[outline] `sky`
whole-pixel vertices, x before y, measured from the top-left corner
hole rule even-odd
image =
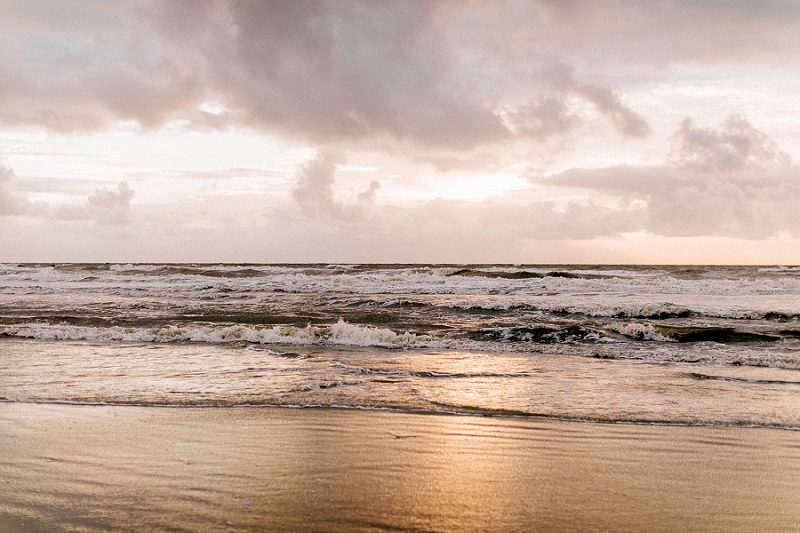
[[[367,1],[109,0],[0,0],[0,262],[238,262],[800,264],[800,3],[794,1],[452,0]]]

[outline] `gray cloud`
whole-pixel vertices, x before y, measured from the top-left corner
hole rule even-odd
[[[600,112],[608,116],[622,133],[630,137],[643,137],[650,133],[650,128],[646,120],[632,109],[623,104],[618,94],[606,85],[583,83],[576,86],[575,90],[595,105]]]
[[[629,137],[639,138],[647,136],[650,132],[650,127],[644,118],[623,103],[618,93],[608,86],[600,83],[583,82],[577,79],[574,67],[561,63],[556,63],[545,66],[531,74],[529,83],[542,94],[520,105],[506,107],[501,114],[512,130],[520,134],[541,138],[565,133],[581,122],[579,114],[568,110],[567,99],[571,97],[579,97],[593,104],[598,111],[610,119],[620,132]]]
[[[361,192],[356,195],[357,200],[364,202],[373,203],[377,196],[377,192],[381,185],[379,181],[373,180],[364,191]]]
[[[0,125],[39,125],[57,132],[88,132],[104,130],[118,120],[133,120],[149,128],[159,127],[179,110],[200,104],[204,92],[193,70],[177,63],[162,52],[151,34],[131,17],[129,5],[112,2],[83,3],[79,2],[62,3],[9,1],[0,5],[0,13],[4,26],[0,50]]]
[[[520,134],[540,138],[568,132],[578,121],[577,117],[569,113],[563,98],[549,96],[539,99],[530,101],[522,105],[504,111],[503,115],[513,130]]]
[[[446,42],[431,23],[435,2],[416,0],[407,2],[365,3],[357,1],[329,2],[225,2],[208,7],[203,17],[197,15],[194,2],[158,15],[158,28],[166,39],[178,35],[170,42],[180,47],[197,46],[204,52],[200,62],[213,91],[218,92],[241,121],[259,127],[265,127],[316,142],[363,139],[384,136],[442,146],[468,147],[501,138],[508,133],[496,115],[486,108],[475,94],[468,93],[454,80],[455,59]],[[173,25],[184,25],[187,19],[192,28],[172,33]],[[217,22],[221,16],[227,22],[223,25]]]
[[[319,144],[378,142],[411,143],[419,150],[463,150],[512,138],[516,134],[541,138],[568,133],[581,117],[565,110],[565,98],[571,95],[589,101],[627,136],[640,137],[648,132],[646,120],[624,104],[618,91],[603,83],[579,81],[574,70],[552,55],[533,53],[523,61],[478,35],[465,44],[462,35],[473,35],[462,19],[478,4],[502,18],[514,9],[509,3],[455,3],[431,0],[371,3],[360,0],[305,2],[216,0],[160,2],[145,0],[129,3],[77,3],[52,9],[42,2],[9,2],[0,8],[8,28],[6,42],[0,42],[0,124],[35,124],[56,131],[97,131],[119,120],[133,120],[153,129],[172,119],[183,119],[200,129],[247,125]],[[216,114],[196,109],[207,99],[220,101],[227,109]],[[493,65],[489,75],[472,63],[470,47]],[[547,2],[532,2],[528,5],[558,15],[560,9]],[[536,95],[522,102],[505,94],[508,89]],[[513,72],[520,67],[534,73],[520,84]],[[501,24],[490,31],[503,31]]]
[[[689,118],[678,126],[671,155],[660,165],[571,170],[533,181],[555,187],[578,189],[591,200],[550,202],[531,200],[537,190],[512,192],[498,200],[466,202],[439,200],[408,206],[383,205],[386,196],[378,180],[346,193],[337,188],[337,152],[392,161],[398,168],[380,170],[384,186],[417,187],[430,175],[429,169],[508,174],[521,163],[561,169],[571,156],[585,159],[650,157],[660,147],[629,144],[617,148],[618,138],[641,139],[664,123],[685,109],[656,110],[656,104],[696,106],[708,103],[714,117],[737,105],[791,137],[780,107],[765,108],[758,100],[780,99],[778,84],[787,80],[800,52],[800,3],[777,0],[758,2],[685,1],[421,0],[374,2],[367,0],[321,0],[317,2],[214,0],[51,1],[7,0],[0,3],[0,128],[31,125],[57,132],[96,132],[130,121],[154,130],[164,125],[203,130],[250,128],[323,148],[319,155],[298,170],[291,198],[282,194],[286,172],[278,171],[269,192],[199,198],[171,204],[131,204],[132,189],[126,184],[89,193],[95,185],[60,190],[29,175],[15,182],[11,170],[0,166],[0,212],[6,228],[23,228],[32,222],[61,234],[118,235],[137,233],[170,253],[179,232],[193,233],[202,242],[213,227],[224,250],[243,249],[245,226],[249,242],[283,239],[292,250],[348,241],[354,250],[383,247],[390,257],[400,239],[409,258],[427,246],[427,257],[439,257],[439,250],[475,250],[494,249],[509,254],[524,240],[595,239],[639,231],[671,236],[725,236],[759,238],[787,231],[800,236],[800,172],[774,142],[742,117],[733,116],[717,128],[702,127]],[[204,172],[173,169],[159,174],[159,180],[210,176]],[[140,162],[140,170],[116,174],[134,180],[153,176],[148,162]],[[73,204],[31,202],[38,195],[72,197]],[[252,172],[233,169],[217,176],[242,177]],[[718,106],[706,89],[721,90]],[[58,172],[63,181],[80,172]]]
[[[445,0],[412,0],[401,2],[367,2],[360,0],[305,2],[217,0],[63,3],[11,0],[0,5],[4,36],[0,42],[0,124],[33,124],[57,131],[96,131],[120,120],[133,120],[153,129],[172,119],[186,119],[196,128],[224,128],[231,125],[248,125],[319,144],[386,140],[414,143],[417,148],[462,150],[511,138],[515,134],[541,138],[568,133],[583,117],[567,108],[566,99],[573,96],[590,102],[627,137],[642,137],[650,130],[644,118],[624,103],[625,86],[673,63],[734,61],[797,56],[800,9],[795,3],[772,0],[753,5],[740,2],[555,2],[547,0],[520,2],[452,2]],[[228,110],[215,114],[196,109],[207,99],[222,101]],[[613,86],[601,81],[603,74],[615,75]]]
[[[719,130],[697,127],[690,118],[684,120],[674,138],[677,144],[673,152],[673,161],[681,167],[694,168],[708,172],[724,172],[735,171],[751,168],[776,169],[790,167],[791,157],[779,148],[767,135],[757,129],[743,117],[733,114],[724,122]]]
[[[784,231],[800,236],[800,168],[792,164],[788,155],[780,150],[771,139],[741,116],[731,116],[717,129],[696,127],[689,118],[682,122],[675,136],[676,145],[668,165],[643,167],[624,166],[595,169],[574,169],[549,177],[534,177],[534,182],[558,186],[579,188],[618,197],[621,203],[619,217],[629,218],[629,225],[622,231],[646,231],[665,236],[723,236],[762,238]],[[645,216],[630,219],[630,210],[632,205],[640,205],[635,210],[644,210]]]

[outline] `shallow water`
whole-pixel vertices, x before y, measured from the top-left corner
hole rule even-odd
[[[7,401],[180,406],[333,406],[368,409],[651,423],[764,426],[794,429],[800,427],[800,269],[785,267],[710,267],[434,265],[159,265],[65,264],[57,265],[0,265],[0,397]]]
[[[9,401],[164,406],[322,406],[483,415],[657,423],[800,427],[800,375],[793,369],[599,359],[560,355],[427,350],[396,350],[318,346],[294,346],[292,350],[235,344],[171,343],[102,343],[79,341],[33,341],[22,339],[1,340],[4,356],[0,363],[0,388]]]

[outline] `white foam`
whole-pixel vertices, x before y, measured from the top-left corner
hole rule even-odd
[[[422,294],[467,294],[494,291],[511,294],[527,294],[532,291],[551,290],[566,292],[594,291],[620,293],[630,292],[654,294],[800,294],[800,279],[793,277],[744,277],[717,279],[678,279],[663,271],[610,270],[606,271],[570,270],[574,275],[589,274],[602,277],[551,277],[524,279],[510,279],[475,276],[451,276],[459,269],[451,267],[417,267],[401,269],[372,269],[356,272],[352,267],[322,268],[305,268],[259,265],[246,267],[255,277],[207,277],[203,272],[234,273],[245,267],[230,265],[205,265],[201,267],[183,266],[170,269],[162,265],[111,265],[108,270],[55,269],[51,267],[18,267],[3,264],[2,274],[9,281],[25,281],[27,286],[32,279],[45,285],[66,286],[93,277],[85,285],[133,284],[146,290],[185,288],[195,290],[198,286],[228,284],[237,289],[256,286],[264,290],[280,289],[285,291],[324,293],[328,292]],[[757,270],[763,272],[793,270],[785,267]],[[486,272],[505,272],[506,268],[486,267]],[[524,269],[545,274],[545,269]]]
[[[400,334],[388,329],[352,325],[342,320],[331,326],[328,339],[334,344],[354,345],[365,346],[404,347],[413,346],[432,341],[430,336],[420,336],[407,332]]]
[[[55,324],[23,324],[0,328],[0,334],[43,340],[80,340],[112,342],[198,342],[221,343],[246,342],[257,344],[292,344],[301,345],[320,344],[385,347],[390,348],[415,347],[430,347],[437,344],[430,336],[418,335],[409,332],[397,333],[388,329],[353,325],[341,320],[330,327],[308,326],[304,328],[289,326],[274,326],[270,328],[262,328],[247,326],[204,326],[182,327],[170,326],[151,328],[129,328],[116,326],[103,328]]]
[[[614,328],[618,333],[635,339],[668,342],[676,342],[676,340],[662,334],[662,332],[657,328],[650,324],[642,323],[630,323]]]
[[[787,266],[777,266],[773,267],[763,267],[758,269],[758,272],[800,272],[800,266],[789,267]]]
[[[440,307],[469,310],[505,311],[514,309],[561,314],[581,314],[594,317],[606,317],[651,318],[669,316],[701,315],[714,318],[749,319],[760,319],[773,312],[789,316],[800,314],[800,299],[793,296],[784,297],[685,295],[672,296],[675,302],[654,300],[653,295],[623,294],[557,294],[524,297],[514,296],[475,295],[467,297],[443,296],[437,298],[435,305]],[[671,295],[660,295],[667,299]]]

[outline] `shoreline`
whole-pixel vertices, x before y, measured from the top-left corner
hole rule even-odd
[[[687,421],[662,421],[591,418],[573,418],[524,413],[509,413],[486,409],[475,409],[476,412],[464,411],[445,411],[384,407],[314,404],[310,405],[252,404],[219,405],[215,404],[152,404],[130,403],[86,402],[63,400],[34,400],[0,397],[0,404],[21,404],[90,407],[134,408],[155,409],[266,409],[354,411],[392,413],[403,415],[473,417],[494,419],[523,420],[535,422],[557,422],[587,424],[677,427],[759,429],[788,431],[792,432],[800,431],[800,426],[782,426],[777,424],[725,423]]]
[[[98,406],[0,402],[0,474],[7,496],[0,500],[0,526],[15,531],[162,531],[180,529],[195,531],[625,531],[794,531],[800,520],[800,438],[792,431],[752,431],[759,428],[600,423],[480,416],[434,416],[374,410],[326,408],[153,409],[136,406]]]

